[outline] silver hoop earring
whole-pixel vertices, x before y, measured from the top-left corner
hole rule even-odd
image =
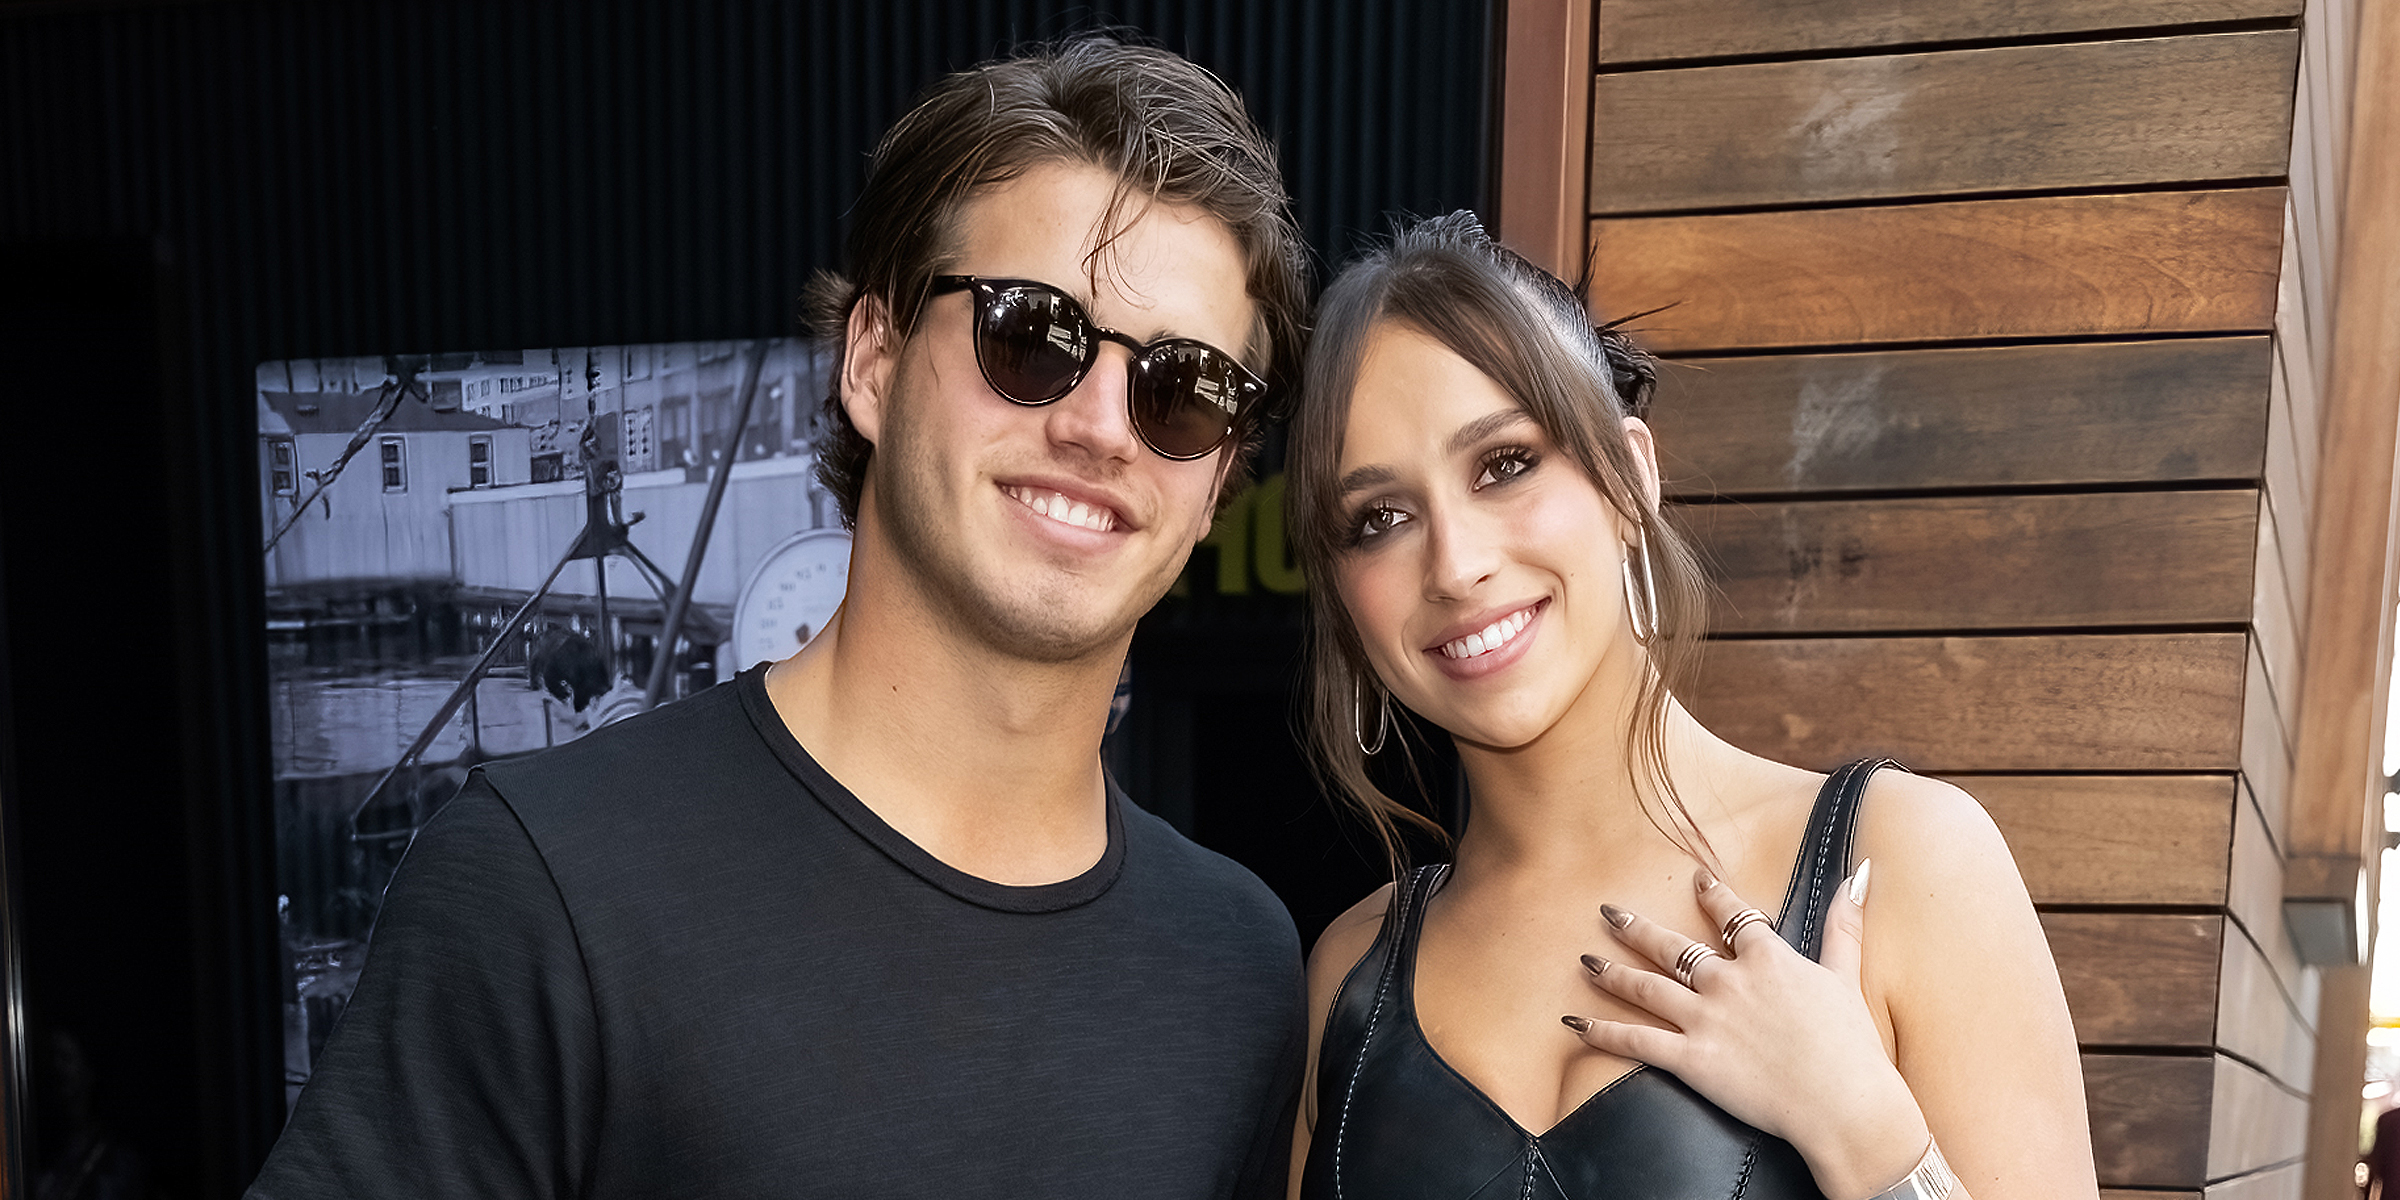
[[[1373,745],[1369,746],[1364,735],[1363,710],[1366,704],[1363,696],[1354,696],[1353,727],[1354,737],[1364,757],[1373,757],[1385,746],[1391,726],[1390,704],[1384,693],[1377,689],[1375,693],[1378,708],[1377,735]],[[1365,680],[1361,680],[1359,689],[1362,693],[1372,687]]]
[[[1658,634],[1658,608],[1652,565],[1645,538],[1628,549],[1622,561],[1627,612],[1635,642],[1647,647]],[[1634,561],[1637,556],[1641,559],[1639,594],[1637,598]]]

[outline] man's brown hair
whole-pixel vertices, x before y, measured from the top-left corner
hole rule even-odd
[[[825,402],[830,433],[819,449],[818,478],[838,499],[845,526],[854,526],[872,444],[851,423],[839,396],[844,332],[853,307],[870,296],[882,305],[897,336],[912,332],[934,275],[943,273],[955,251],[956,218],[965,201],[1040,164],[1086,163],[1113,173],[1118,181],[1093,261],[1153,202],[1190,206],[1217,218],[1233,233],[1245,256],[1248,293],[1261,319],[1241,357],[1277,388],[1295,375],[1306,295],[1307,262],[1272,146],[1248,116],[1239,97],[1218,77],[1170,51],[1089,35],[946,76],[885,134],[873,155],[845,248],[843,273],[821,273],[811,284],[811,318],[836,355]],[[1255,444],[1258,423],[1253,419],[1228,449],[1228,497]]]

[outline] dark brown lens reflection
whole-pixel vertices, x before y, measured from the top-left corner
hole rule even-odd
[[[1094,332],[1066,296],[1041,290],[1020,287],[1002,290],[979,307],[980,334],[977,347],[983,369],[995,386],[1020,403],[1043,403],[1065,394],[1077,381],[1092,357]]]
[[[1223,356],[1197,343],[1173,343],[1151,347],[1139,361],[1139,375],[1130,391],[1134,423],[1154,450],[1169,457],[1186,458],[1201,456],[1220,444],[1233,424],[1242,394]]]

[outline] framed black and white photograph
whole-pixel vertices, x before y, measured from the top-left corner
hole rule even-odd
[[[802,339],[757,340],[278,361],[257,368],[258,499],[262,520],[280,927],[286,982],[285,1083],[295,1096],[355,984],[383,889],[412,835],[482,762],[534,753],[796,651],[824,626],[843,596],[849,544],[834,500],[815,478],[827,358]]]

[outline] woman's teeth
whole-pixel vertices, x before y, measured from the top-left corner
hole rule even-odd
[[[1046,493],[1023,487],[1008,487],[1003,490],[1010,496],[1039,514],[1059,522],[1099,532],[1108,532],[1114,528],[1114,513],[1106,508],[1096,508],[1054,492]]]
[[[1496,621],[1481,631],[1443,645],[1440,649],[1445,656],[1454,659],[1463,659],[1478,656],[1497,649],[1513,639],[1531,620],[1534,610],[1529,607]]]

